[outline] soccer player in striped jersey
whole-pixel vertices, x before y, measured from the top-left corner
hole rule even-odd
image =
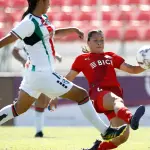
[[[109,142],[97,140],[92,148],[85,150],[105,150],[114,149],[118,147],[122,143],[126,142],[129,136],[129,125],[133,130],[137,130],[139,126],[139,122],[141,118],[145,112],[145,107],[140,105],[133,115],[128,108],[124,106],[123,95],[123,91],[116,77],[115,68],[119,69],[128,73],[135,74],[141,73],[145,70],[139,66],[134,66],[127,64],[123,58],[119,56],[112,52],[104,52],[104,36],[102,30],[93,30],[88,33],[88,37],[87,42],[89,49],[85,48],[83,50],[85,53],[78,56],[75,60],[70,71],[66,77],[69,81],[73,81],[76,76],[81,72],[83,73],[88,81],[89,85],[89,93],[91,100],[92,98],[93,105],[98,113],[104,113],[107,117],[109,119],[110,123],[113,127],[117,127],[123,124],[129,124],[127,129],[122,136],[116,138]]]
[[[41,94],[39,98],[35,101],[34,107],[35,111],[35,124],[36,132],[35,137],[43,137],[43,131],[44,115],[44,109],[47,108],[48,104],[49,104],[50,98],[43,94]],[[12,53],[15,59],[19,61],[21,64],[22,62],[23,67],[24,67],[27,60],[28,54],[26,52],[25,45],[24,47],[24,42],[21,40],[17,40],[12,51]],[[55,58],[60,62],[62,61],[62,58],[57,52]]]
[[[30,107],[39,97],[42,93],[53,99],[53,98],[57,97],[65,98],[69,99],[78,103],[80,109],[83,114],[95,127],[98,131],[102,133],[102,138],[108,140],[120,136],[126,130],[127,124],[123,125],[117,128],[113,128],[106,125],[101,119],[96,112],[93,106],[89,96],[86,90],[74,84],[59,74],[55,72],[54,65],[54,58],[55,52],[53,40],[53,35],[59,33],[60,31],[57,31],[48,19],[47,15],[45,15],[49,7],[50,0],[28,0],[28,7],[27,11],[23,14],[23,19],[16,27],[12,29],[10,33],[0,40],[0,48],[5,46],[19,39],[24,40],[26,50],[28,54],[28,59],[25,65],[25,70],[21,84],[18,99],[16,103],[12,105],[8,105],[0,110],[0,125],[11,119],[27,111]],[[72,32],[72,29],[69,28],[60,30],[62,35]],[[83,34],[79,29],[75,28],[74,29],[81,37]]]

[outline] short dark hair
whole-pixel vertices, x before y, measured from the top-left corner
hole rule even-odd
[[[24,19],[24,17],[30,13],[31,13],[35,10],[37,3],[39,0],[27,0],[28,2],[28,8],[27,9],[22,16],[22,19]]]
[[[87,41],[91,41],[90,40],[93,35],[93,34],[98,33],[104,33],[100,30],[93,30],[89,32],[88,35]]]

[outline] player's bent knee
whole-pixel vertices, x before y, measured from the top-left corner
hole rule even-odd
[[[117,139],[118,141],[117,140],[118,145],[120,145],[124,143],[128,140],[129,136],[129,130],[127,130],[124,134]]]
[[[125,143],[128,139],[129,136],[125,135],[124,135],[119,138],[120,144],[121,144]]]
[[[118,146],[124,143],[128,140],[130,132],[129,131],[129,126],[124,133],[124,134],[119,137],[114,139],[113,142],[116,146]]]
[[[15,105],[15,109],[18,115],[25,113],[30,107],[28,106],[19,106],[17,102]]]
[[[88,94],[88,93],[85,89],[81,89],[79,95],[78,103],[79,102],[80,102],[84,100],[85,98],[89,97]]]
[[[123,99],[119,97],[118,97],[114,100],[114,104],[115,103],[121,102],[119,103],[124,103]]]
[[[17,109],[16,110],[16,111],[19,115],[24,113],[29,109],[25,108],[19,109],[21,108]]]
[[[78,103],[82,101],[87,97],[88,97],[88,92],[84,89],[75,85],[76,86],[73,86],[71,90],[65,94],[60,96],[60,97],[69,99],[74,101]]]

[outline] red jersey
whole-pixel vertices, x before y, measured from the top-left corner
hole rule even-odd
[[[121,64],[124,62],[124,59],[121,57],[112,52],[107,52],[103,53],[98,53],[100,54],[94,53],[88,53],[80,55],[76,58],[72,66],[72,70],[79,72],[83,72],[83,73],[88,81],[90,89],[91,88],[96,86],[100,86],[101,88],[106,87],[110,88],[113,87],[120,87],[120,85],[118,81],[117,80],[115,69],[116,68],[118,68],[119,69]]]

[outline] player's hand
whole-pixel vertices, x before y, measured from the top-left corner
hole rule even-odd
[[[21,62],[23,66],[24,67],[25,67],[26,61],[27,60],[22,60]]]
[[[57,98],[50,100],[48,108],[50,111],[54,111],[57,107],[58,102],[58,98]]]
[[[85,46],[80,47],[82,48],[82,52],[87,53],[89,53],[89,51],[87,47]]]
[[[84,39],[84,34],[81,30],[77,29],[76,33],[77,33],[80,39]]]

